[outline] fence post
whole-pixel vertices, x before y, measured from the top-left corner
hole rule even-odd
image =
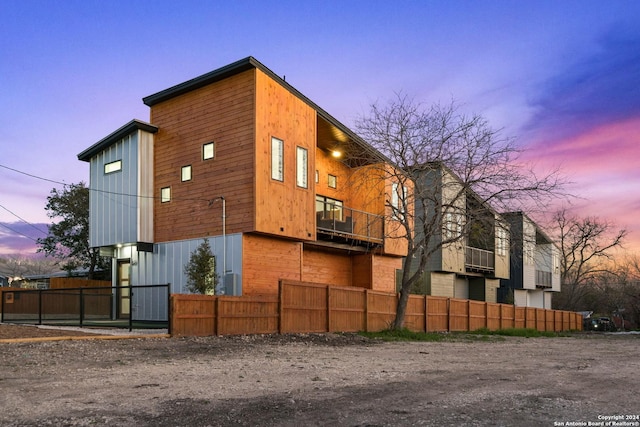
[[[129,291],[129,329],[130,333],[132,331],[133,315],[133,290],[131,285],[128,285]]]
[[[43,290],[38,290],[38,324],[41,325],[42,325],[42,294]]]
[[[369,314],[368,310],[369,300],[369,290],[365,289],[365,294],[364,315],[364,328],[365,332],[369,332]]]
[[[79,314],[80,318],[79,321],[80,327],[83,327],[84,309],[84,305],[83,290],[84,289],[80,288],[79,293],[79,300],[80,298],[79,304],[80,302],[79,309]]]
[[[424,300],[424,332],[427,333],[428,331],[428,296],[426,295],[423,296]]]
[[[213,331],[215,336],[219,336],[220,330],[220,297],[218,296],[214,296],[214,302],[213,300],[214,306],[214,311],[213,315],[214,321],[214,331]]]
[[[450,298],[447,298],[447,332],[451,332],[451,307]]]
[[[484,326],[487,330],[489,325],[488,316],[488,304],[485,300],[484,305],[484,321],[485,319]]]
[[[168,326],[168,334],[171,335],[172,333],[172,321],[174,313],[173,312],[173,307],[170,289],[170,283],[167,283],[166,288],[167,286],[167,312],[168,320],[167,318]]]
[[[283,281],[279,280],[278,304],[278,333],[281,334],[283,333],[283,326],[282,328],[283,322]]]
[[[332,328],[331,327],[331,309],[330,296],[331,288],[328,284],[326,287],[326,314],[327,328],[327,332],[331,332]]]

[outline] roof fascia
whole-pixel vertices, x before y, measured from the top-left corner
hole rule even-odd
[[[233,63],[159,92],[143,98],[143,103],[150,107],[178,96],[222,80],[250,69],[258,69],[267,75],[308,105],[323,119],[343,132],[362,149],[382,162],[393,163],[381,153],[376,150],[351,130],[275,73],[252,56],[250,56]]]
[[[158,127],[148,123],[135,119],[134,119],[118,129],[80,153],[77,156],[79,160],[88,162],[93,156],[102,151],[126,136],[138,130],[142,130],[151,133],[155,133],[158,131]]]

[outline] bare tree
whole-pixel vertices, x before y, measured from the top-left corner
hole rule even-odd
[[[561,292],[555,299],[556,308],[566,310],[579,310],[588,291],[596,276],[611,271],[612,250],[621,246],[628,233],[625,229],[616,230],[613,223],[594,217],[586,217],[582,218],[569,213],[567,209],[561,209],[553,215],[553,225],[556,230],[561,252]]]
[[[395,98],[384,104],[373,104],[368,114],[356,120],[356,131],[371,145],[386,156],[392,167],[381,168],[381,175],[398,185],[392,186],[393,194],[386,203],[390,215],[397,220],[404,232],[393,234],[407,241],[407,255],[404,259],[397,313],[392,328],[402,328],[410,290],[421,278],[432,256],[442,247],[453,244],[464,245],[468,238],[489,239],[498,227],[487,212],[494,208],[496,212],[520,210],[525,206],[540,203],[543,198],[560,196],[562,181],[556,171],[541,177],[518,161],[520,153],[513,139],[502,136],[501,131],[493,130],[482,116],[461,114],[454,103],[426,107],[403,94],[396,94]]]

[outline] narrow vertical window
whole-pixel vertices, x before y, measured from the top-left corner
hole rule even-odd
[[[185,182],[186,181],[190,181],[192,178],[192,169],[191,165],[187,165],[189,166],[183,166],[181,169],[181,181]]]
[[[161,202],[164,203],[169,202],[171,199],[171,188],[169,187],[165,187],[161,189]]]
[[[210,142],[203,145],[203,160],[211,159],[214,158],[214,142]]]
[[[317,169],[315,172],[315,182],[316,184],[319,183],[319,172]]]
[[[284,180],[283,160],[284,154],[284,145],[283,141],[277,138],[272,137],[271,142],[271,178],[275,180],[282,181]]]
[[[506,256],[508,253],[508,235],[507,230],[502,227],[503,226],[499,226],[496,230],[497,238],[497,249],[496,251],[499,256]]]
[[[403,186],[402,187],[397,183],[392,183],[392,189],[391,200],[393,219],[403,219],[405,211],[405,207],[407,202],[408,191],[407,187]]]
[[[399,209],[399,202],[398,187],[399,187],[398,183],[392,183],[392,189],[391,200],[392,210],[394,218],[397,218],[397,213]]]
[[[296,147],[296,186],[304,188],[308,188],[308,170],[308,152],[306,148],[300,147]]]
[[[334,175],[328,174],[328,186],[331,188],[337,188],[337,177]]]

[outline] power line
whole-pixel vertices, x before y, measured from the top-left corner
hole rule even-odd
[[[161,196],[146,196],[135,194],[124,193],[105,190],[101,190],[89,187],[88,190],[93,192],[107,194],[130,197],[134,197],[142,199],[161,199]],[[70,184],[42,177],[22,171],[0,164],[0,167],[10,170],[17,173],[37,179],[65,186],[70,186],[73,184]],[[211,199],[197,198],[172,198],[172,200],[181,201],[194,201],[209,202]]]
[[[46,235],[49,233],[37,227],[33,224],[25,220],[1,204],[0,207],[17,218],[19,219],[26,224],[30,226],[36,230]]]
[[[31,237],[27,235],[8,226],[3,223],[0,223],[0,227],[1,226],[13,232],[29,239],[37,243],[38,240]]]
[[[66,186],[67,184],[63,182],[57,181],[51,179],[45,178],[28,173],[19,170],[0,164],[0,167],[10,170],[14,172],[28,176],[37,179],[54,183],[64,185]]]

